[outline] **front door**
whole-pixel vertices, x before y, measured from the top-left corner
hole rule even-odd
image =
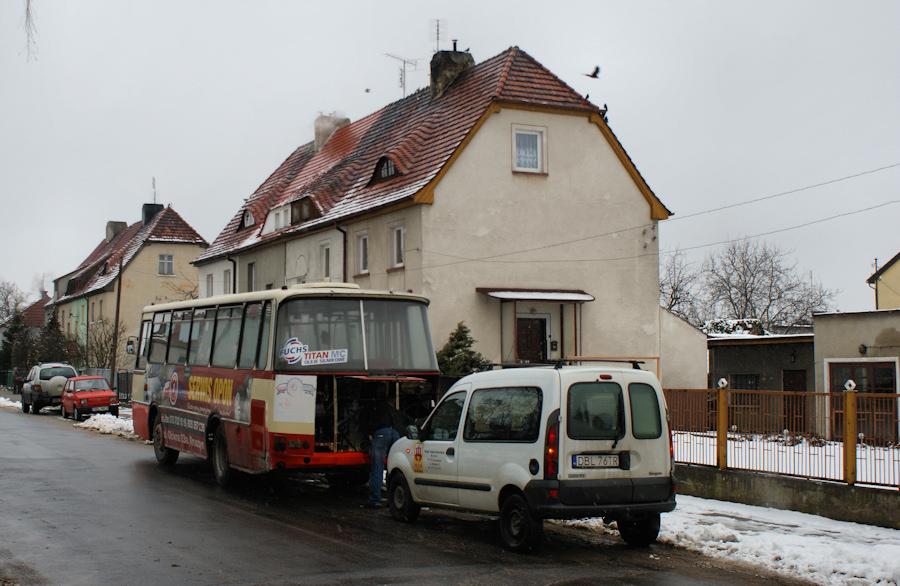
[[[535,318],[519,317],[517,320],[517,357],[519,362],[532,363],[543,363],[547,361],[546,326],[546,320],[542,318]]]

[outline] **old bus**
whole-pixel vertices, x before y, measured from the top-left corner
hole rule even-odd
[[[356,285],[324,283],[147,306],[143,311],[133,388],[133,414],[135,434],[152,441],[157,460],[163,465],[173,465],[181,451],[209,459],[218,483],[225,485],[232,479],[234,469],[249,473],[262,473],[274,470],[322,472],[363,479],[367,471],[369,441],[359,414],[375,399],[388,400],[400,411],[414,418],[426,416],[438,395],[438,370],[427,317],[428,300],[417,295],[360,290]]]

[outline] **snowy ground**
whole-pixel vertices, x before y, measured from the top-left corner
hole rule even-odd
[[[809,580],[821,584],[885,585],[900,584],[900,531],[832,520],[807,514],[678,495],[678,506],[674,512],[662,515],[661,542],[713,557],[720,557],[762,566],[787,576]],[[74,426],[135,439],[130,413],[122,408],[119,419],[108,414],[94,416]],[[618,534],[613,526],[605,526],[599,518],[566,522],[595,532]],[[0,409],[20,410],[20,403],[0,397]],[[653,559],[658,553],[647,554]]]

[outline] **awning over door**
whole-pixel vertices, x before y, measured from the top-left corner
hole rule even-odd
[[[543,302],[560,303],[580,303],[595,301],[593,296],[581,290],[551,289],[553,290],[535,289],[484,288],[479,286],[475,292],[503,301]]]

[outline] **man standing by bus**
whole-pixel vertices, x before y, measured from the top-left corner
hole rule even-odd
[[[369,483],[368,500],[366,506],[370,508],[377,508],[382,506],[381,495],[384,477],[385,461],[390,447],[401,436],[395,427],[395,418],[404,416],[390,405],[385,397],[377,397],[372,404],[362,411],[362,424],[371,442],[370,453],[371,467]]]

